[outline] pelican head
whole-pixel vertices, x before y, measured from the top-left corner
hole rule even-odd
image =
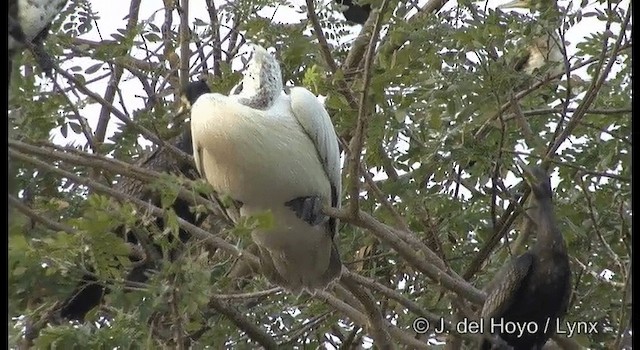
[[[515,1],[510,1],[504,4],[498,6],[498,8],[502,9],[523,8],[530,8],[531,4],[531,2],[527,0],[513,0]]]
[[[543,10],[549,8],[553,8],[557,5],[555,0],[514,0],[498,6],[499,9],[520,9],[539,10]]]
[[[242,103],[250,107],[263,110],[267,109],[272,105],[274,101],[281,93],[283,89],[282,77],[279,64],[276,59],[263,48],[257,45],[253,45],[254,50],[252,59],[244,73],[243,79],[241,85],[233,89],[232,93],[238,92],[238,100]]]

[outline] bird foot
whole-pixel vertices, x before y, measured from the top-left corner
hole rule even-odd
[[[315,226],[325,221],[327,217],[321,213],[321,211],[323,204],[321,198],[317,196],[309,196],[307,197],[301,197],[295,198],[285,203],[286,206],[293,210],[297,217],[302,220],[311,225],[311,226]]]

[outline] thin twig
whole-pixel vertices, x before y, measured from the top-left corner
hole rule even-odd
[[[239,312],[232,308],[224,302],[215,298],[210,299],[209,306],[224,315],[236,325],[241,330],[247,333],[248,336],[266,349],[278,349],[278,345],[273,338]]]
[[[306,333],[311,331],[315,327],[326,320],[332,313],[327,311],[320,315],[314,317],[309,320],[300,327],[289,332],[285,340],[279,342],[278,345],[281,349],[285,344],[286,345],[296,342],[300,337]],[[280,336],[280,338],[284,338],[284,336]]]
[[[135,122],[126,115],[113,106],[113,105],[103,98],[82,85],[75,77],[58,66],[54,66],[55,71],[60,74],[75,85],[81,92],[90,97],[103,106],[110,110],[110,112],[126,125],[131,127],[153,142],[166,148],[176,155],[178,160],[182,159],[186,162],[193,162],[193,157],[179,149],[173,145],[160,138],[154,133]]]
[[[191,53],[189,48],[190,40],[190,31],[188,19],[189,19],[189,0],[180,0],[180,25],[179,29],[180,39],[180,85],[183,89],[187,86],[189,79],[189,64]]]
[[[570,256],[570,260],[576,264],[580,266],[581,269],[590,275],[595,279],[600,282],[602,282],[610,285],[617,288],[621,288],[625,286],[625,284],[607,279],[602,276],[588,267],[588,266],[576,258],[572,256]]]
[[[356,309],[349,305],[330,293],[325,291],[318,292],[316,296],[324,300],[335,309],[346,315],[354,322],[360,325],[366,325],[368,321],[366,316]],[[416,349],[423,349],[427,350],[430,348],[427,344],[415,339],[404,331],[394,326],[389,325],[389,334],[399,343],[405,344],[407,348]]]
[[[175,284],[170,292],[170,298],[169,303],[171,311],[173,317],[172,322],[173,334],[174,332],[173,342],[175,345],[176,350],[184,350],[185,346],[184,347],[183,328],[182,326],[183,322],[183,318],[179,310],[178,304],[179,304],[180,297],[178,294],[178,286]],[[173,283],[177,283],[177,275],[174,279]]]
[[[101,109],[94,135],[94,141],[98,149],[105,139],[107,127],[110,119],[110,114],[116,108],[112,108],[115,96],[119,88],[118,87],[121,77],[123,73],[123,69],[119,66],[112,67],[112,75],[105,91],[104,100],[106,103],[103,104]],[[135,29],[138,23],[138,19],[141,0],[132,0],[130,4],[127,24],[125,30],[128,33]]]
[[[211,46],[212,46],[213,62],[213,73],[215,77],[220,78],[222,77],[222,72],[220,66],[222,59],[222,41],[220,35],[220,24],[218,18],[218,14],[216,6],[213,0],[206,0],[207,9],[209,14],[212,41]]]
[[[226,294],[219,294],[215,295],[215,298],[221,300],[251,299],[259,298],[276,294],[284,290],[280,287],[272,288],[260,291],[244,293]]]
[[[369,114],[369,98],[368,94],[370,86],[372,65],[375,54],[376,45],[382,24],[382,19],[390,0],[383,0],[380,10],[377,15],[376,21],[374,27],[369,43],[365,60],[363,89],[360,97],[357,122],[355,130],[354,136],[349,145],[350,154],[349,155],[349,167],[348,172],[349,176],[348,191],[350,197],[349,206],[350,213],[354,216],[360,212],[359,208],[360,174],[362,151],[364,146],[365,132],[367,127]]]
[[[320,52],[325,62],[329,68],[332,73],[334,73],[337,71],[338,67],[333,58],[332,54],[316,13],[315,8],[314,0],[306,0],[307,10],[307,14],[319,43]]]
[[[359,287],[355,279],[353,279],[351,274],[346,274],[341,278],[341,282],[362,304],[368,315],[369,322],[366,324],[370,333],[371,333],[376,342],[376,346],[380,349],[395,349],[389,335],[385,320],[380,309],[376,304],[373,297],[369,291]]]
[[[361,165],[361,173],[364,177],[365,181],[369,188],[373,193],[377,200],[379,202],[391,213],[397,224],[400,228],[406,231],[411,231],[406,221],[400,214],[393,206],[389,201],[386,196],[373,180],[373,178],[369,172]]]
[[[31,219],[42,224],[50,229],[60,232],[66,232],[72,234],[76,234],[77,232],[75,229],[65,224],[53,221],[52,219],[44,216],[38,213],[23,203],[17,198],[9,194],[8,199],[9,205],[14,207],[20,211],[25,215]]]
[[[605,250],[613,260],[619,268],[621,273],[624,273],[624,267],[621,261],[619,256],[613,250],[609,244],[605,239],[600,229],[599,223],[595,215],[595,209],[592,201],[590,192],[589,192],[582,176],[579,176],[580,186],[584,194],[590,219],[593,225],[593,228],[596,234]]]

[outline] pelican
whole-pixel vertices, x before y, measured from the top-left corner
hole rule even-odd
[[[538,37],[528,43],[527,49],[527,53],[521,57],[515,64],[515,69],[526,73],[533,76],[548,63],[552,64],[548,73],[554,75],[562,73],[563,69],[564,57],[560,46],[561,40],[557,33],[559,22],[556,27],[550,28],[541,28],[538,32]],[[552,11],[552,18],[559,21],[559,13],[556,0],[515,0],[499,6],[500,9],[506,9],[523,8],[533,10],[537,10],[542,13],[548,11]]]
[[[293,87],[285,94],[279,63],[263,48],[256,45],[240,86],[233,89],[233,95],[227,96],[215,93],[202,95],[192,106],[191,119],[194,157],[197,169],[218,194],[229,197],[238,205],[241,218],[270,211],[273,219],[273,227],[253,230],[251,237],[258,247],[262,271],[269,281],[297,294],[304,290],[312,293],[325,288],[341,275],[342,266],[335,240],[338,224],[337,219],[324,217],[320,212],[323,206],[340,207],[341,180],[338,141],[328,113],[311,92],[301,87]]]
[[[17,52],[26,46],[31,49],[43,71],[50,71],[52,63],[50,58],[43,49],[42,44],[47,34],[52,21],[60,12],[64,7],[68,0],[9,0],[8,7],[8,54],[9,59],[8,72],[10,78],[12,67],[12,56]]]

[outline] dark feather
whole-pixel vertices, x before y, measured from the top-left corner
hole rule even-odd
[[[493,331],[504,341],[516,350],[541,349],[554,332],[556,323],[566,315],[571,291],[571,273],[564,240],[556,224],[551,199],[553,194],[548,176],[543,169],[523,166],[525,179],[531,188],[532,197],[532,207],[529,211],[529,216],[533,219],[534,231],[537,235],[537,241],[533,247],[516,259],[508,263],[503,272],[497,275],[487,289],[488,297],[480,315],[485,319],[485,336]],[[490,327],[492,321],[496,323],[514,322],[520,325],[536,323],[537,331],[533,333],[515,334],[506,333]],[[486,339],[482,345],[482,349],[491,349],[491,345]]]
[[[364,5],[355,4],[353,0],[336,0],[336,3],[345,8],[342,12],[346,20],[358,24],[364,24],[368,18],[372,8],[368,4]]]
[[[59,315],[64,318],[83,321],[86,314],[100,303],[104,295],[110,291],[90,275],[85,275],[70,297],[64,302]],[[165,148],[159,148],[149,154],[137,163],[137,166],[159,172],[181,175],[193,180],[199,177],[193,164],[186,162],[182,159],[177,159],[171,151]],[[118,190],[129,195],[152,203],[157,206],[161,206],[161,200],[158,194],[145,188],[144,183],[132,178],[124,178],[114,187]],[[136,265],[127,275],[125,280],[131,282],[146,282],[149,272],[156,267],[152,258],[142,262],[132,260]],[[197,217],[191,210],[188,202],[177,198],[172,207],[177,216],[195,225],[201,225],[206,216]],[[173,139],[170,143],[185,153],[192,155],[193,151],[191,140],[191,129],[187,123],[182,134]],[[199,96],[210,91],[204,82],[196,82],[190,84],[182,94],[188,96],[189,103],[193,103]],[[135,235],[127,231],[124,227],[120,227],[114,231],[127,242],[133,244],[152,244],[149,242],[139,242]],[[180,241],[185,244],[191,236],[185,231],[180,229],[179,234]],[[163,218],[156,218],[155,225],[163,230],[165,226]],[[152,248],[160,254],[160,247],[156,246]],[[173,256],[178,252],[172,252]]]
[[[495,280],[498,284],[489,287],[490,292],[487,297],[481,313],[481,318],[492,318],[505,312],[513,303],[513,299],[525,281],[533,261],[533,256],[528,251],[512,261],[511,263],[507,264]]]

